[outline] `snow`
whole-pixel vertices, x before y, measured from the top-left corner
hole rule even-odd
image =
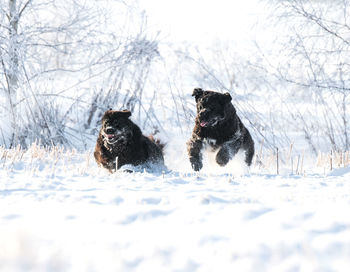
[[[348,271],[350,264],[350,168],[335,169],[327,174],[319,173],[309,165],[309,174],[300,175],[264,173],[254,165],[247,174],[240,175],[235,174],[228,168],[221,173],[207,170],[196,174],[188,170],[181,148],[167,150],[166,162],[170,171],[156,174],[144,172],[131,173],[119,172],[112,175],[97,167],[91,152],[82,153],[58,148],[46,149],[34,145],[26,151],[0,149],[0,271]]]
[[[85,74],[64,77],[58,76],[29,84],[39,94],[73,94],[66,98],[55,98],[53,106],[35,108],[53,116],[58,131],[62,122],[69,138],[69,146],[84,149],[88,151],[67,150],[62,147],[44,148],[34,144],[26,150],[0,148],[0,271],[217,271],[350,271],[350,166],[343,165],[349,161],[344,152],[340,152],[340,159],[333,153],[333,170],[329,170],[331,147],[328,140],[329,120],[321,116],[331,108],[336,124],[342,93],[326,92],[327,108],[299,86],[286,88],[281,82],[274,90],[267,75],[257,70],[255,63],[264,65],[261,54],[256,55],[255,40],[268,55],[272,65],[277,67],[288,55],[280,53],[280,44],[274,41],[285,26],[271,26],[265,5],[254,0],[243,3],[231,1],[170,1],[140,0],[140,5],[145,8],[149,25],[145,40],[135,35],[135,41],[141,43],[136,49],[161,52],[161,60],[155,60],[143,84],[142,102],[131,117],[147,135],[157,130],[162,141],[166,143],[165,159],[168,170],[152,173],[141,170],[133,173],[119,172],[112,174],[97,167],[92,154],[95,137],[90,134],[97,129],[93,121],[87,130],[85,126],[89,105],[101,90],[103,98],[115,108],[121,107],[135,88],[134,74],[149,68],[141,62],[140,70],[121,65],[121,71],[132,74],[121,80],[118,68],[113,77],[102,76],[76,86],[75,81],[85,79]],[[230,87],[240,116],[254,138],[257,156],[250,170],[243,165],[241,152],[225,169],[213,164],[213,154],[204,158],[205,166],[198,175],[193,172],[188,161],[185,142],[189,139],[193,123],[195,106],[191,93],[195,86],[221,91],[226,88],[215,88],[218,80]],[[116,31],[123,34],[118,42],[123,43],[141,30],[144,17],[130,11],[131,21],[114,15],[113,10],[124,15],[124,10],[112,8],[113,4],[109,0],[104,5],[112,5],[104,23],[98,24],[102,30],[118,27]],[[317,144],[318,152],[327,152],[317,158],[311,156],[301,128],[306,128]],[[106,95],[120,79],[122,85],[118,91],[119,102],[108,100]],[[11,126],[7,118],[1,118],[0,125],[3,141],[10,135]],[[211,68],[205,73],[190,61],[181,61],[189,57]],[[294,108],[301,117],[306,116],[307,125],[295,122]],[[6,101],[0,96],[0,115],[6,117]],[[276,147],[279,147],[279,175],[276,174]],[[99,41],[96,45],[103,54],[106,44]],[[288,71],[299,77],[301,69]],[[109,15],[119,23],[108,24]],[[226,77],[227,64],[232,71]],[[231,86],[231,74],[237,82]],[[61,60],[64,67],[68,55]],[[275,143],[270,146],[263,138]],[[103,35],[95,41],[107,39]],[[34,136],[23,134],[28,140]],[[54,115],[56,107],[62,109]],[[42,100],[41,105],[51,105]],[[96,112],[94,122],[100,117]],[[23,117],[27,114],[23,105]]]

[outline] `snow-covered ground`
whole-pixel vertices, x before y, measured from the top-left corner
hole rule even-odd
[[[196,175],[188,169],[187,161],[180,162],[185,156],[166,156],[170,172],[157,174],[145,173],[116,173],[111,175],[96,166],[92,153],[81,153],[57,148],[46,150],[33,145],[28,151],[0,149],[0,271],[211,271],[350,271],[350,168],[340,168],[327,173],[308,173],[304,176],[287,174],[279,175],[264,172],[257,166],[253,167],[250,173],[242,176],[232,175],[231,169],[221,173],[207,171]]]

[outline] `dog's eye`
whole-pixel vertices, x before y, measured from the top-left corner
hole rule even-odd
[[[116,126],[115,122],[112,122],[108,121],[110,122],[105,122],[103,126],[105,127],[103,128],[110,127],[116,127]]]

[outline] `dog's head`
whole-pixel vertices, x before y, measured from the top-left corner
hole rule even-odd
[[[132,130],[132,123],[129,119],[131,112],[127,110],[119,111],[109,110],[104,113],[102,120],[102,127],[101,132],[103,139],[105,143],[111,145],[119,143],[126,142],[128,138],[132,136],[133,131]]]
[[[212,91],[205,91],[199,88],[195,88],[193,92],[192,96],[194,96],[196,101],[197,107],[197,117],[199,121],[199,125],[202,127],[212,127],[223,121],[227,118],[226,113],[227,115],[227,108],[229,107],[234,109],[233,105],[231,104],[232,96],[228,93],[224,94]],[[235,114],[235,110],[234,110],[233,114]]]

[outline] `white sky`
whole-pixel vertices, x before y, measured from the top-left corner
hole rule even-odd
[[[254,27],[262,13],[262,5],[258,3],[258,0],[139,0],[140,6],[145,9],[148,16],[148,24],[153,28],[161,30],[162,36],[172,41],[186,41],[200,43],[205,43],[214,39],[227,40],[250,40],[254,35]]]

